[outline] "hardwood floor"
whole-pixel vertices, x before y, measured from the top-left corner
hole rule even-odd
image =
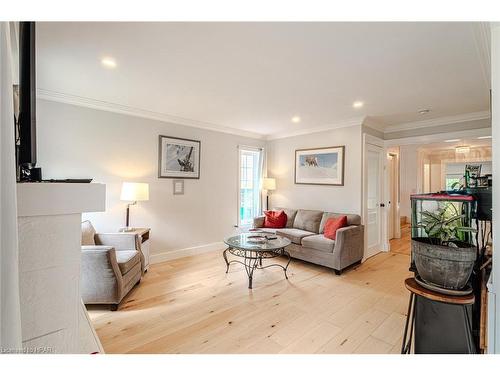
[[[380,253],[354,269],[347,270],[340,276],[336,276],[332,270],[294,259],[289,266],[289,280],[285,280],[283,273],[278,267],[255,271],[253,291],[248,289],[246,271],[238,264],[232,264],[227,275],[221,252],[214,252],[152,265],[140,284],[128,295],[118,311],[91,309],[89,313],[106,352],[111,353],[399,353],[409,295],[402,282],[409,274],[408,270],[409,256],[401,253]]]
[[[410,246],[411,248],[411,230],[409,224],[405,224],[401,226],[401,238],[395,239],[390,240],[390,244],[391,252],[397,253],[404,254],[409,256],[411,251]]]

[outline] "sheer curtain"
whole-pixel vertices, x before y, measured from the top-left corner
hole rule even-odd
[[[16,181],[15,164],[14,127],[13,100],[13,94],[9,22],[0,22],[0,174],[1,178],[0,189],[0,353],[17,350],[22,347],[19,289],[18,254],[17,219]]]
[[[264,197],[264,193],[262,189],[262,182],[265,177],[267,177],[267,156],[266,149],[262,147],[261,151],[260,164],[260,183],[259,206],[259,215],[263,215],[264,208],[264,204],[263,203],[265,199]]]

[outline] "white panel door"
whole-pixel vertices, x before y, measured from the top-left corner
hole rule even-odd
[[[383,166],[384,156],[382,148],[374,145],[368,144],[366,150],[366,178],[367,176],[366,212],[367,248],[368,252],[367,256],[373,255],[382,250],[382,211],[383,187]]]

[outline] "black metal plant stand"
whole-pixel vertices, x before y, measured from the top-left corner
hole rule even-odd
[[[418,284],[414,278],[407,278],[404,285],[410,293],[410,297],[401,350],[401,354],[410,354],[414,335],[415,345],[414,354],[472,354],[477,352],[474,342],[471,315],[471,307],[474,303],[474,297],[473,293],[466,295],[448,295],[430,290]]]
[[[230,263],[238,263],[244,265],[249,281],[248,288],[252,289],[253,274],[255,269],[263,269],[271,267],[279,267],[283,269],[286,279],[288,279],[287,270],[291,260],[291,256],[284,248],[280,248],[271,250],[264,250],[244,249],[232,247],[229,247],[222,253],[227,266],[226,273],[228,273]],[[262,260],[274,258],[281,256],[286,256],[288,259],[286,266],[276,263],[271,264],[264,266]],[[242,261],[236,259],[228,260],[227,256],[227,252],[244,260]]]

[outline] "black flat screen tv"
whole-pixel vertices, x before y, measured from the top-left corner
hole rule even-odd
[[[36,140],[36,47],[35,22],[20,22],[19,27],[19,109],[17,134],[18,138],[17,152],[18,174],[20,181],[41,181],[41,172],[40,168],[36,168],[37,159]]]

